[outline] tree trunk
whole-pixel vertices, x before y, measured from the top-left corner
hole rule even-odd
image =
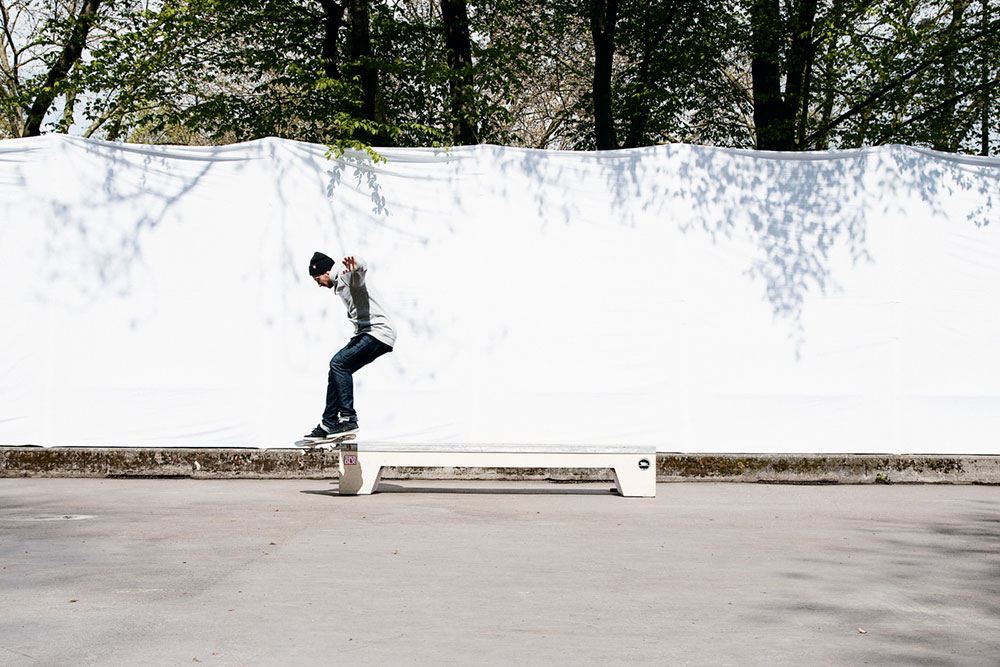
[[[598,150],[609,150],[617,148],[612,107],[611,87],[612,81],[615,30],[618,10],[618,0],[590,0],[590,19],[595,59],[593,85],[593,99],[596,146]]]
[[[77,95],[76,90],[71,90],[66,93],[62,120],[59,125],[57,131],[60,133],[68,134],[69,131],[73,124],[74,116],[74,111]]]
[[[787,64],[787,76],[784,100],[786,122],[794,122],[798,118],[797,128],[792,140],[793,147],[800,150],[808,148],[801,143],[805,137],[805,124],[808,113],[812,66],[815,53],[815,43],[813,39],[813,29],[817,8],[817,0],[799,0],[795,12],[791,27],[792,31],[790,48]]]
[[[473,102],[474,84],[472,65],[472,49],[466,0],[442,0],[441,7],[448,67],[451,71],[449,86],[453,118],[452,132],[454,143],[461,145],[470,145],[478,143]]]
[[[990,119],[990,114],[991,92],[988,91],[983,94],[981,114],[981,147],[980,154],[983,156],[989,156],[990,133],[989,129]],[[990,9],[989,0],[983,0],[982,5],[981,27],[984,32],[990,20]],[[985,57],[983,61],[981,83],[984,85],[990,80],[990,63]]]
[[[753,113],[758,150],[791,150],[794,145],[794,123],[789,121],[781,91],[780,55],[781,51],[781,40],[779,0],[754,0],[751,9],[752,56],[751,69],[754,108]]]
[[[378,86],[378,72],[372,61],[373,54],[370,35],[369,14],[369,0],[350,0],[350,48],[352,66],[357,68],[361,87],[361,117],[372,122],[377,120],[376,107],[376,101]]]
[[[20,104],[13,103],[14,99],[18,97],[20,84],[18,51],[16,45],[10,41],[11,36],[7,28],[10,23],[9,11],[4,3],[0,1],[0,19],[4,28],[0,35],[0,99],[6,100],[4,118],[5,127],[0,125],[0,137],[9,136],[20,137],[23,133],[24,110]],[[7,53],[9,47],[13,57],[12,61],[8,60]]]
[[[45,115],[58,93],[56,86],[65,80],[71,68],[79,60],[86,45],[86,37],[94,22],[102,0],[85,0],[82,8],[74,23],[62,52],[47,74],[42,87],[32,104],[27,115],[22,136],[27,137],[40,135],[42,123]]]
[[[338,63],[338,44],[339,32],[343,24],[343,19],[345,11],[345,6],[333,0],[319,0],[324,13],[323,26],[324,33],[321,56],[325,77],[332,79],[340,79],[340,74]]]

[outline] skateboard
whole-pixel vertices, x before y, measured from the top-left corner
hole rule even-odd
[[[322,440],[306,439],[297,441],[293,444],[308,451],[315,451],[325,449],[335,449],[341,444],[355,439],[357,434],[353,433],[339,434]]]

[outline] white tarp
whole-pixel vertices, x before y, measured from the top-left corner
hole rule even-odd
[[[678,145],[604,153],[545,152],[486,146],[451,149],[384,149],[385,163],[327,159],[321,146],[271,139],[214,149],[121,145],[53,135],[0,142],[0,444],[135,446],[286,446],[317,424],[325,394],[327,362],[352,333],[341,302],[306,275],[311,252],[362,255],[370,264],[369,280],[394,312],[400,336],[395,350],[356,375],[356,402],[364,438],[407,443],[653,444],[662,452],[803,452],[1000,453],[1000,161],[891,146],[847,152],[778,154]]]

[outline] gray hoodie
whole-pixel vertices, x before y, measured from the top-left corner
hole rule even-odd
[[[346,269],[342,259],[337,261],[330,273],[334,278],[334,291],[343,300],[348,312],[348,317],[355,327],[354,336],[368,334],[392,348],[395,344],[396,332],[391,319],[382,305],[382,301],[376,292],[370,289],[367,283],[367,262],[360,256],[352,255],[357,267],[353,270],[345,273]]]

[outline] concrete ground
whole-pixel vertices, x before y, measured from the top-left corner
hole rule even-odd
[[[0,665],[507,665],[627,664],[632,665],[1000,665],[1000,486],[807,486],[695,483],[659,484],[656,499],[625,499],[611,494],[607,483],[389,481],[374,497],[340,497],[330,480],[227,480],[0,479]]]

